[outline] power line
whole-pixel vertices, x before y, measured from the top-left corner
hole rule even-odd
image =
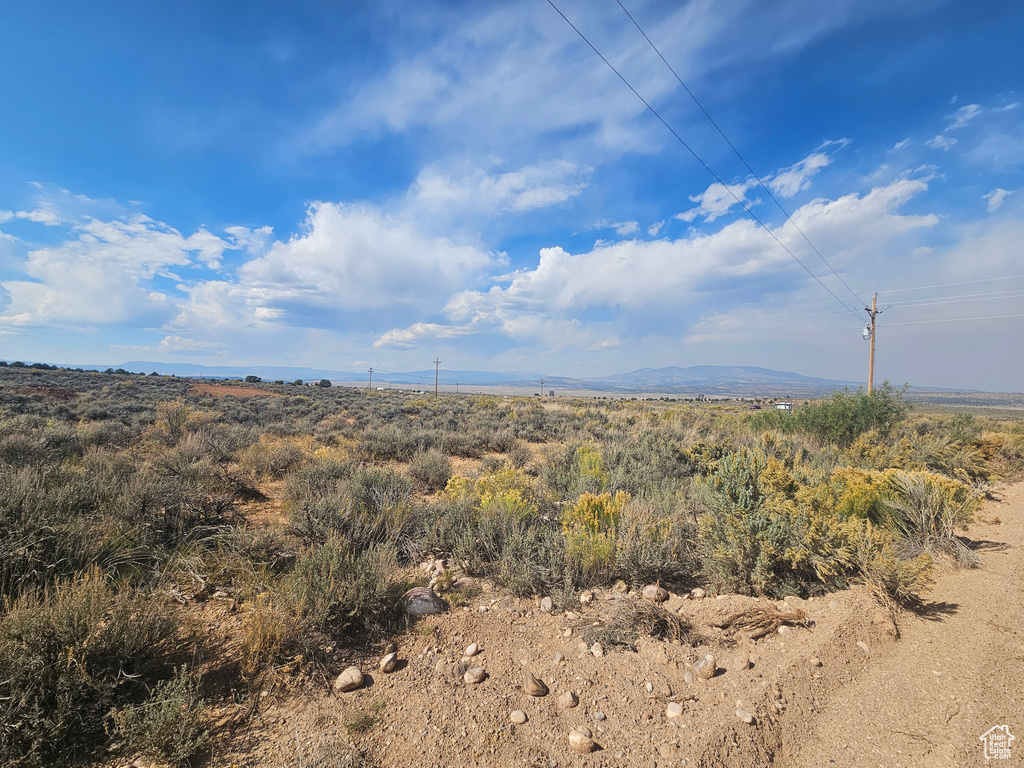
[[[718,175],[686,142],[611,63],[565,15],[552,0],[547,0],[549,4],[594,52],[634,94],[680,143],[736,201],[745,212],[766,231],[787,254],[825,290],[851,314],[860,319],[859,313],[851,308],[811,271],[733,191]]]
[[[860,297],[835,270],[792,218],[787,209],[783,206],[758,175],[697,98],[680,77],[655,44],[620,0],[615,0],[619,6],[697,106],[768,196],[775,204],[818,257],[859,303],[864,303]]]
[[[879,291],[880,294],[884,294],[915,291],[934,288],[951,287],[1003,280],[1022,279],[1024,275],[1016,275],[1014,276],[1006,276],[965,281],[908,288],[893,289],[886,291]]]

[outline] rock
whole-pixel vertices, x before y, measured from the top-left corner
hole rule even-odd
[[[718,669],[715,657],[708,653],[704,658],[694,663],[694,671],[697,676],[705,680],[709,680],[714,676]]]
[[[587,727],[581,727],[573,729],[569,732],[568,736],[570,747],[575,751],[582,753],[590,753],[596,749],[596,745],[592,738],[592,733]]]
[[[345,692],[354,690],[362,686],[364,681],[364,677],[358,666],[351,666],[342,672],[336,679],[333,686],[335,692]]]
[[[680,717],[683,712],[683,704],[675,702],[670,702],[666,708],[666,718],[673,719]]]
[[[572,628],[567,628],[563,631],[562,635],[563,637],[568,638],[572,637],[573,633],[573,632]]]
[[[450,683],[457,683],[465,674],[469,670],[469,665],[463,661],[458,663],[446,663],[441,666],[440,672]]]
[[[694,682],[695,678],[694,674],[688,670],[683,677],[685,683],[690,684]]]
[[[470,657],[477,655],[480,651],[479,644],[474,642],[467,646],[465,650],[465,656]]]
[[[604,650],[601,644],[596,641],[589,649],[593,656],[598,657],[602,657],[604,654]]]
[[[645,689],[648,694],[652,693],[654,689],[654,685],[650,682],[646,682],[645,685]]]
[[[579,702],[578,697],[571,691],[566,691],[558,697],[558,705],[560,709],[571,709],[576,707]]]
[[[809,660],[810,664],[815,667],[821,667],[822,663],[820,659],[812,656]]]
[[[526,723],[528,719],[526,713],[520,710],[515,710],[510,713],[510,719],[513,724],[521,725]]]
[[[478,583],[476,579],[472,577],[463,576],[455,580],[452,584],[452,589],[463,591],[469,590],[477,587]]]
[[[622,595],[627,594],[628,590],[628,585],[622,580],[617,580],[614,584],[612,588],[614,592]]]
[[[656,584],[652,584],[644,587],[642,591],[642,598],[655,602],[663,602],[669,599],[669,593],[658,585]]]
[[[445,612],[447,608],[445,601],[432,590],[424,587],[416,587],[406,592],[402,598],[402,602],[408,615],[413,617],[417,616],[439,614]]]
[[[487,675],[486,671],[482,668],[476,667],[470,669],[465,672],[463,678],[466,683],[472,685],[478,684],[482,682],[486,679]]]
[[[658,753],[663,758],[670,759],[676,755],[676,748],[674,745],[667,743],[663,743],[658,746]]]
[[[743,722],[747,724],[752,724],[754,721],[754,717],[751,713],[746,711],[742,709],[737,709],[736,712],[737,717]]]
[[[541,697],[547,695],[549,691],[548,687],[541,681],[536,678],[531,672],[526,671],[525,676],[524,691],[527,695],[535,697]]]
[[[396,668],[398,661],[398,654],[395,652],[391,652],[382,657],[379,663],[379,669],[383,672],[388,673],[392,672]]]
[[[857,641],[857,646],[862,649],[865,653],[870,654],[870,649],[868,645],[863,641]]]
[[[751,663],[749,656],[737,656],[732,660],[731,668],[735,671],[741,671],[750,669]]]
[[[599,711],[594,714],[594,719],[598,721],[603,721],[606,719],[606,715],[602,712]]]
[[[583,605],[589,605],[592,601],[594,597],[594,593],[590,590],[584,590],[579,597],[579,602]]]
[[[561,652],[557,652],[552,659],[552,664],[557,665],[564,661],[564,656]]]
[[[784,637],[792,635],[793,631],[793,628],[787,625],[783,625],[778,628],[778,634]]]
[[[542,598],[540,602],[540,608],[544,613],[549,613],[554,609],[552,597],[547,596]]]
[[[383,655],[386,655],[390,653],[395,653],[398,649],[396,643],[390,642],[383,648]]]
[[[704,598],[706,594],[704,590],[700,588],[696,588],[691,591],[691,596],[695,599],[700,599]]]

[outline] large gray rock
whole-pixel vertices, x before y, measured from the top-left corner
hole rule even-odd
[[[406,592],[402,598],[402,602],[408,615],[412,617],[444,613],[447,609],[447,605],[444,600],[431,589],[423,587],[416,587]]]

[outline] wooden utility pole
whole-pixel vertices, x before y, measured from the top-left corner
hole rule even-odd
[[[878,313],[877,306],[877,292],[873,296],[871,308],[865,307],[865,311],[869,313],[870,317],[870,345],[869,360],[868,383],[867,391],[870,395],[873,390],[873,381],[875,350],[876,326],[876,318]]]
[[[435,359],[435,398],[438,393],[438,377],[439,363],[440,363],[439,359]]]
[[[542,399],[544,396],[544,380],[543,377],[540,381],[540,395]]]
[[[369,369],[369,374],[368,391],[372,391],[372,377],[373,369],[371,366]]]

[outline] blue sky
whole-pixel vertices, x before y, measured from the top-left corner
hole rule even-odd
[[[881,306],[876,377],[915,384],[1019,391],[1024,388],[1024,47],[1024,5],[1008,0],[981,3],[916,0],[622,2],[792,217],[787,221],[613,0],[556,0],[559,7],[787,248],[839,298],[829,295],[694,159],[544,0],[501,3],[5,3],[0,18],[0,338],[5,359],[114,364],[129,360],[185,361],[211,365],[304,365],[354,371],[423,369],[437,356],[452,369],[518,370],[584,376],[671,365],[754,365],[855,381],[866,376],[863,303],[877,290]]]

